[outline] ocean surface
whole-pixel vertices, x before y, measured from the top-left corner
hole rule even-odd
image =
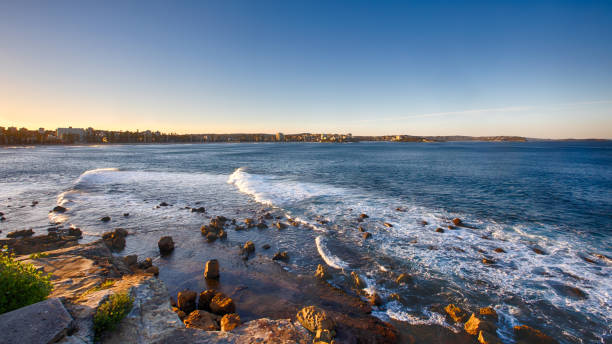
[[[268,242],[273,248],[260,254],[270,256],[279,249],[289,251],[291,260],[282,267],[297,274],[312,274],[318,264],[326,264],[336,277],[331,282],[344,288],[344,277],[354,271],[366,280],[368,292],[377,291],[386,301],[391,293],[399,293],[406,302],[388,301],[372,313],[383,319],[394,319],[414,324],[438,324],[458,332],[460,327],[446,323],[439,307],[452,302],[471,309],[493,305],[500,315],[498,335],[507,343],[513,343],[512,326],[525,323],[540,329],[564,343],[611,343],[612,335],[612,142],[444,143],[361,143],[343,144],[296,144],[110,145],[101,146],[13,147],[0,149],[0,210],[7,219],[0,223],[1,236],[15,229],[31,228],[44,235],[52,223],[79,226],[85,233],[84,242],[98,239],[103,232],[122,226],[135,234],[129,237],[124,254],[156,255],[156,241],[163,235],[172,235],[177,243],[177,251],[194,252],[181,258],[182,263],[191,259],[201,266],[202,239],[198,229],[216,214],[237,220],[238,224],[269,212],[276,216],[300,220],[301,226],[282,229],[228,231],[227,247],[233,247],[252,239],[258,247]],[[414,282],[400,287],[387,280],[389,271],[410,273]],[[181,278],[165,275],[171,289],[182,287]],[[69,209],[63,214],[48,213],[57,203]],[[455,216],[467,226],[448,229]],[[184,207],[206,207],[206,214],[193,213]],[[364,240],[358,226],[372,233],[372,238]],[[106,224],[98,219],[107,214],[112,220]],[[494,264],[482,264],[482,258],[492,259]],[[358,223],[360,213],[370,217]],[[157,207],[162,201],[171,206]],[[584,295],[571,290],[578,287]]]

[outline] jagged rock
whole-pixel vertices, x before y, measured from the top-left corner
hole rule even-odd
[[[499,253],[505,253],[507,252],[503,249],[499,247],[497,248],[496,249],[495,247],[494,252]]]
[[[360,276],[356,272],[352,271],[351,274],[351,278],[353,283],[356,288],[361,289],[365,288],[366,286],[365,282],[362,280]]]
[[[522,325],[520,326],[515,326],[514,329],[515,336],[519,343],[530,344],[559,344],[556,340],[549,336],[545,334],[539,330],[532,328],[526,325]]]
[[[480,318],[473,313],[472,314],[468,321],[464,324],[464,328],[467,333],[476,336],[478,335],[480,331],[491,332],[495,332],[496,326],[492,323]]]
[[[266,223],[262,221],[261,223],[260,221],[257,225],[257,228],[260,229],[264,229],[268,228],[267,224]]]
[[[363,233],[363,232],[367,232],[366,231],[362,226],[358,226],[358,230]]]
[[[320,264],[317,267],[315,274],[315,278],[316,277],[320,279],[325,280],[329,278],[329,275],[326,267]]]
[[[394,226],[390,223],[386,222],[385,222],[383,223],[385,227],[389,227],[390,228]]]
[[[479,313],[482,318],[493,322],[497,322],[498,318],[498,315],[496,311],[491,307],[484,307],[479,309]]]
[[[450,230],[455,230],[456,228],[456,227],[452,225],[449,225],[446,227]]]
[[[235,313],[235,306],[233,301],[231,298],[220,292],[217,292],[210,302],[210,308],[213,313],[221,315],[231,313]]]
[[[275,260],[287,261],[289,260],[289,256],[287,252],[285,251],[280,251],[275,254],[272,259]]]
[[[245,222],[246,227],[249,228],[253,227],[255,224],[253,219],[251,218],[246,218],[244,222]]]
[[[316,333],[316,331],[320,329],[323,330],[335,331],[335,321],[330,317],[329,317],[325,311],[317,307],[313,306],[309,306],[301,309],[297,314],[296,318],[305,328],[311,332]]]
[[[26,229],[28,230],[19,230],[10,232],[5,236],[8,238],[28,237],[32,236],[34,233],[35,232],[31,229]]]
[[[279,221],[275,223],[275,225],[279,230],[284,229],[288,227],[287,224],[286,224],[282,222]]]
[[[444,229],[439,227],[434,230],[439,233],[444,233]]]
[[[219,265],[218,260],[214,259],[207,261],[205,265],[205,270],[204,275],[206,279],[218,279],[219,277]]]
[[[101,217],[100,220],[100,221],[105,222],[107,222],[111,220],[110,216],[103,216],[105,217]]]
[[[53,212],[59,213],[63,213],[68,210],[67,209],[67,208],[57,205],[59,206],[54,207],[52,211]]]
[[[206,290],[201,292],[199,298],[198,305],[198,309],[209,311],[211,311],[210,304],[213,298],[217,293],[217,292],[218,291],[210,289],[212,290]]]
[[[367,214],[363,213],[359,215],[359,218],[364,219],[369,218],[369,216]]]
[[[478,342],[481,344],[502,344],[501,340],[499,340],[499,339],[495,334],[484,331],[480,331],[478,337]]]
[[[24,343],[41,344],[54,343],[60,340],[74,329],[74,320],[58,298],[52,298],[5,313],[0,316],[0,343]]]
[[[452,218],[452,223],[457,226],[463,225],[462,224],[462,220],[458,218],[454,218],[453,220]]]
[[[362,235],[363,239],[368,239],[372,237],[371,233],[368,232],[364,232]]]
[[[218,238],[222,239],[226,239],[227,237],[227,232],[225,230],[221,229],[222,230],[219,230],[218,234]]]
[[[191,210],[189,211],[196,213],[205,213],[205,209],[204,207],[201,207],[197,208],[191,208]]]
[[[177,307],[181,310],[188,314],[189,314],[196,309],[196,304],[197,292],[189,290],[185,290],[178,293],[177,300]]]
[[[454,322],[463,322],[465,321],[467,317],[467,313],[465,312],[460,308],[453,304],[448,304],[444,309],[445,311]]]
[[[227,314],[223,316],[220,322],[221,327],[221,331],[230,331],[234,329],[240,325],[241,324],[241,320],[239,315],[235,313],[230,313],[232,314]]]
[[[399,301],[397,302],[403,303],[403,298],[397,293],[393,293],[388,297],[392,300]]]
[[[200,310],[195,310],[188,315],[184,320],[185,326],[188,328],[194,328],[203,330],[208,331],[219,331],[219,326],[216,320],[216,316],[208,312]]]
[[[123,213],[124,218],[125,217],[129,217],[131,215],[128,213]]]
[[[398,284],[402,284],[411,283],[412,281],[412,277],[409,275],[405,273],[401,273],[396,279],[395,282]]]
[[[161,254],[164,255],[170,254],[174,249],[174,244],[173,240],[171,236],[163,236],[158,242],[158,247]]]

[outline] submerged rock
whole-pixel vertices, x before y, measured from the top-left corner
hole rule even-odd
[[[103,216],[105,217],[101,217],[100,220],[100,221],[105,222],[109,222],[111,220],[110,216]]]
[[[194,328],[203,330],[208,331],[219,331],[219,326],[216,320],[216,316],[208,312],[200,310],[196,310],[192,312],[184,319],[184,323],[187,328]]]
[[[205,209],[204,207],[201,207],[197,208],[191,208],[191,210],[190,211],[194,213],[205,213]]]
[[[221,331],[230,331],[234,329],[240,325],[241,323],[241,319],[239,315],[235,313],[230,313],[232,314],[227,314],[223,316],[220,323]]]
[[[181,310],[187,314],[189,314],[196,309],[196,304],[197,292],[190,290],[186,290],[178,293],[177,298],[177,307]]]
[[[204,275],[206,279],[218,279],[219,277],[219,265],[218,260],[214,259],[213,259],[206,262]]]
[[[437,227],[435,231],[439,233],[444,233],[444,229],[440,227]]]
[[[124,261],[128,266],[132,266],[137,264],[137,260],[138,256],[136,255],[129,255],[124,257]]]
[[[271,248],[272,247],[268,244],[265,244],[261,247],[265,250],[267,250]]]
[[[494,252],[499,253],[505,253],[507,252],[503,249],[498,247],[499,248],[495,248],[494,251]]]
[[[515,326],[514,331],[516,339],[526,344],[559,344],[556,340],[549,336],[545,334],[539,330],[532,328],[526,325],[519,326]]]
[[[488,258],[482,258],[481,262],[484,264],[490,265],[493,264],[497,263],[493,260]]]
[[[170,254],[174,249],[174,244],[173,240],[171,236],[163,236],[158,242],[158,247],[161,254],[164,255]]]
[[[386,222],[382,223],[385,224],[383,225],[390,228],[394,226],[390,223]]]
[[[375,292],[368,297],[368,302],[369,300],[370,304],[377,306],[381,306],[382,304],[382,300],[380,296],[376,293]]]
[[[287,224],[286,224],[282,222],[279,221],[275,223],[275,225],[279,230],[284,229],[288,227]]]
[[[371,233],[368,232],[364,232],[362,235],[363,239],[368,239],[372,237]]]
[[[461,219],[457,218],[453,218],[455,219],[452,219],[452,223],[457,226],[459,226],[463,224]]]
[[[365,219],[370,217],[366,214],[364,213],[363,213],[359,215],[360,220],[361,219]]]

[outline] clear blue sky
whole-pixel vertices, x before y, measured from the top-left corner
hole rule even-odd
[[[0,1],[0,126],[54,127],[67,125],[108,129],[147,129],[196,133],[219,132],[350,132],[354,134],[473,135],[517,135],[535,137],[589,137],[612,138],[612,1],[602,1],[256,1],[23,1]]]

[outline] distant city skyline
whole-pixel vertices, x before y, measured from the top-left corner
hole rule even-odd
[[[0,126],[36,128],[91,127],[107,130],[150,130],[183,134],[206,133],[350,133],[354,135],[477,136],[517,136],[539,138],[612,138],[612,3],[607,1],[479,1],[451,2],[233,1],[136,1],[126,2],[32,1],[0,2]]]

